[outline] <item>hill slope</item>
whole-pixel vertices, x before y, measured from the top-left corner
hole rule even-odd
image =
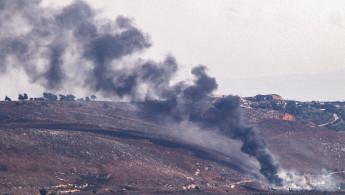
[[[221,193],[228,192],[269,191],[270,187],[258,172],[257,165],[252,158],[240,153],[235,142],[232,148],[219,149],[218,144],[226,142],[219,137],[219,143],[209,143],[209,147],[192,141],[195,135],[184,137],[171,133],[174,127],[166,126],[150,117],[146,111],[145,106],[133,103],[46,101],[26,101],[24,102],[0,102],[0,153],[2,157],[0,161],[0,193],[37,193],[39,189],[44,188],[51,192],[73,192],[86,193],[96,191],[104,193],[134,191],[143,193],[166,192],[184,192],[182,191]],[[306,175],[319,174],[323,168],[334,173],[341,183],[344,179],[345,136],[344,132],[331,131],[325,127],[311,127],[300,121],[287,121],[274,118],[275,114],[282,114],[277,111],[258,108],[243,108],[244,118],[247,122],[257,126],[262,136],[266,138],[269,148],[287,170],[294,170]]]

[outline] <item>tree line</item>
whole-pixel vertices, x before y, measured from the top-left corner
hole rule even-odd
[[[65,101],[74,101],[76,100],[74,95],[70,94],[64,95],[61,94],[57,95],[51,93],[45,92],[43,93],[43,97],[36,97],[32,98],[31,96],[30,99],[26,93],[20,94],[18,96],[18,100],[25,101],[23,100],[38,101],[58,101],[56,100]],[[90,97],[88,96],[86,96],[84,100],[84,98],[77,98],[77,101],[86,101],[88,102],[92,100],[93,102],[97,98],[96,95],[91,95]],[[5,97],[5,101],[12,101],[12,99],[7,96]]]

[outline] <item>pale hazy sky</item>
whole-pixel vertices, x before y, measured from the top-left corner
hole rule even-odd
[[[144,57],[162,60],[169,52],[175,57],[182,68],[181,75],[187,75],[191,67],[200,64],[206,65],[209,69],[209,73],[217,78],[219,85],[218,93],[243,95],[244,96],[254,95],[258,93],[277,93],[289,99],[306,100],[345,100],[345,1],[319,0],[309,1],[305,0],[271,1],[266,0],[236,1],[229,0],[225,1],[175,0],[168,1],[160,0],[141,1],[101,0],[86,0],[90,5],[99,11],[99,17],[114,19],[120,14],[134,19],[136,26],[151,36],[153,46],[144,53]],[[71,0],[56,1],[44,0],[42,6],[61,6],[69,4]]]

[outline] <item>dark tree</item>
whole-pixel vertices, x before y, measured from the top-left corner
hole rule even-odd
[[[60,100],[63,100],[61,101],[67,100],[67,97],[65,95],[59,94]]]
[[[45,93],[47,92],[43,93],[43,97],[47,100],[52,101],[56,101],[57,100],[57,96],[51,93]]]
[[[85,100],[86,102],[90,102],[90,98],[87,96],[86,95]]]
[[[24,96],[21,94],[18,95],[18,100],[24,100]]]
[[[84,98],[79,98],[76,100],[84,102]]]
[[[95,95],[91,95],[91,99],[94,101],[97,97]]]
[[[24,100],[28,99],[28,95],[25,93],[23,94],[19,94],[18,96],[18,100]]]
[[[42,101],[46,100],[42,97],[38,97],[40,98],[34,98],[35,101]]]
[[[71,94],[65,95],[67,96],[63,95],[60,94],[59,97],[60,95],[60,100],[65,101],[74,101],[75,100],[75,96]]]
[[[325,111],[332,113],[336,113],[338,111],[336,106],[333,104],[328,103],[324,105],[323,108],[327,110]]]
[[[40,189],[39,191],[41,195],[46,195],[47,194],[47,190],[45,189]]]
[[[66,97],[68,101],[74,101],[75,100],[75,96],[71,94],[68,94]]]
[[[281,101],[273,100],[271,100],[270,103],[271,103],[271,107],[273,110],[284,111],[285,110],[284,106]]]
[[[256,101],[271,100],[273,99],[272,95],[263,95],[259,94],[254,97],[254,98]]]
[[[342,119],[345,120],[345,107],[343,107],[339,110],[339,114]]]
[[[6,101],[11,101],[11,100],[7,95],[5,98]]]
[[[312,107],[319,109],[321,108],[321,104],[318,102],[312,101],[311,104]]]
[[[298,106],[299,105],[295,102],[297,101],[287,101],[286,108],[286,112],[293,115],[297,115],[302,113],[302,108]]]

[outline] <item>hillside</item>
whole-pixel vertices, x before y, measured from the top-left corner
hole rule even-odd
[[[174,127],[161,122],[149,112],[145,104],[136,103],[62,101],[19,101],[17,102],[0,102],[0,174],[0,193],[36,193],[43,188],[50,192],[107,193],[132,192],[148,193],[177,192],[244,193],[249,192],[268,192],[273,189],[263,178],[258,169],[258,165],[253,159],[240,152],[238,142],[220,136],[211,129],[198,135],[182,126]],[[327,172],[327,178],[332,174],[337,181],[337,189],[344,189],[345,179],[344,169],[345,165],[345,131],[336,131],[331,128],[335,124],[318,126],[333,121],[333,113],[324,110],[320,113],[313,107],[308,111],[302,110],[300,114],[288,114],[294,117],[282,117],[288,112],[260,107],[266,100],[248,99],[242,102],[243,117],[246,123],[256,126],[261,136],[265,138],[269,148],[281,164],[284,169],[294,171],[309,178],[318,177],[322,173]],[[209,143],[203,144],[195,140],[199,136],[212,135]],[[207,104],[207,100],[195,107],[196,111]],[[289,190],[285,185],[277,190]],[[276,100],[284,104],[285,100]],[[329,187],[327,182],[323,187]],[[334,190],[333,185],[329,189]],[[207,136],[203,141],[207,141]]]

